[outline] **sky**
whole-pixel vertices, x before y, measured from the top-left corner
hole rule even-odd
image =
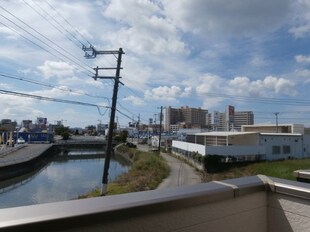
[[[127,126],[133,120],[148,124],[149,118],[158,118],[160,107],[177,107],[186,106],[214,111],[224,112],[227,105],[233,105],[236,111],[253,111],[256,123],[275,123],[275,113],[278,113],[278,123],[300,123],[310,127],[310,0],[235,0],[231,1],[221,0],[105,0],[98,1],[74,0],[0,0],[0,119],[12,119],[20,123],[24,118],[35,121],[37,117],[47,117],[49,124],[61,120],[66,126],[81,127],[103,123],[108,123],[114,82],[108,79],[93,79],[95,67],[116,67],[116,55],[99,55],[94,59],[86,59],[82,46],[94,46],[97,51],[116,51],[121,47],[125,53],[122,57],[121,84],[118,92],[117,121],[121,126]],[[115,76],[115,70],[100,70],[99,76]],[[45,97],[53,100],[45,101],[40,97]]]

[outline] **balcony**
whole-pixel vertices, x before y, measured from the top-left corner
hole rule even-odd
[[[9,231],[121,231],[204,231],[220,231],[240,232],[245,231],[260,232],[279,231],[283,232],[302,231],[310,231],[310,184],[260,176],[248,177],[175,188],[149,191],[89,199],[61,202],[4,209],[0,209],[0,230]]]

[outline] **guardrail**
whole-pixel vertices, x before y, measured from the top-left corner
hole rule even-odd
[[[214,231],[218,232],[225,231],[251,231],[255,232],[280,231],[288,232],[297,231],[307,231],[310,227],[310,189],[308,184],[260,176],[254,176],[237,179],[207,183],[168,189],[150,191],[103,197],[46,204],[4,209],[0,209],[0,229],[7,231],[112,231]]]

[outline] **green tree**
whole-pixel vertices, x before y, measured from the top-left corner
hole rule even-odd
[[[55,128],[55,134],[58,135],[62,136],[63,141],[64,140],[68,140],[70,136],[70,131],[69,127],[65,127],[62,125],[60,126]]]
[[[120,143],[125,143],[127,140],[128,135],[128,131],[124,130],[122,131],[120,131],[119,134],[114,137],[115,140]]]

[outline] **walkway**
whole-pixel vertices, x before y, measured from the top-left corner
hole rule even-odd
[[[192,185],[199,183],[201,183],[201,177],[197,173],[194,168],[182,161],[169,155],[169,154],[161,152],[161,156],[166,159],[167,162],[170,168],[170,173],[168,177],[158,186],[158,189],[170,188],[179,186]],[[144,151],[148,151],[148,146],[146,145],[138,145],[138,149]]]
[[[158,186],[158,189],[168,188],[180,186],[191,185],[201,183],[201,177],[196,173],[194,168],[182,161],[178,159],[173,157],[166,153],[161,153],[161,154],[166,160],[170,168],[170,173],[168,177]]]

